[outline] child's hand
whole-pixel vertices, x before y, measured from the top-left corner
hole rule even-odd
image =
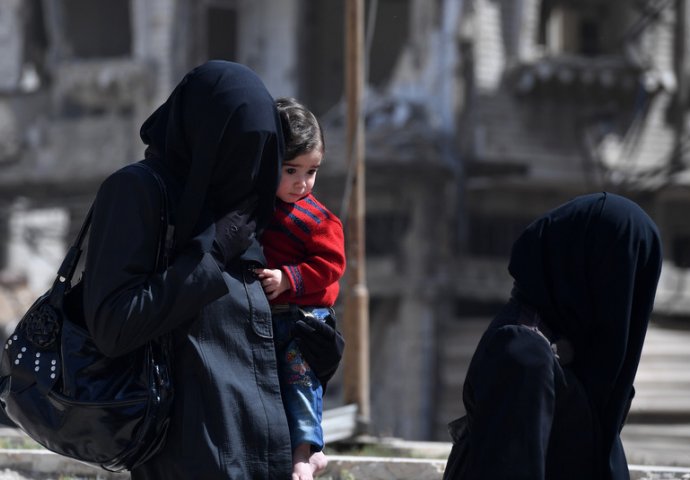
[[[289,280],[280,269],[269,269],[259,268],[254,270],[254,272],[260,280],[262,287],[268,299],[270,300],[274,299],[284,292],[290,290],[291,286]]]

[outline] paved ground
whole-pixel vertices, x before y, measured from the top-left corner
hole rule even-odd
[[[623,440],[630,463],[683,466],[690,467],[690,324],[679,322],[655,322],[650,325],[635,383],[636,394],[627,423],[622,432]]]
[[[649,327],[637,375],[635,381],[636,395],[631,408],[630,420],[642,422],[686,421],[690,424],[690,322],[653,322]]]
[[[445,462],[438,460],[430,460],[402,458],[358,457],[332,456],[328,468],[319,478],[323,480],[441,480]],[[24,454],[28,457],[20,461],[15,454],[15,461],[23,462],[24,467],[17,467],[11,462],[9,468],[0,468],[0,480],[124,480],[130,477],[126,474],[110,474],[87,467],[71,467],[56,473],[43,473],[35,471],[41,464],[49,460],[35,452]],[[678,480],[690,478],[690,469],[662,467],[649,467],[631,466],[631,480]],[[0,452],[0,462],[7,462],[4,452]],[[33,456],[40,457],[36,459],[27,458]],[[28,465],[33,466],[33,470]]]

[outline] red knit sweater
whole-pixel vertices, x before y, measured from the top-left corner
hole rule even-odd
[[[262,234],[261,239],[269,268],[280,268],[290,281],[291,289],[283,293],[270,302],[274,304],[290,303],[307,306],[331,306],[335,303],[339,290],[339,281],[345,270],[344,234],[341,221],[313,196],[309,195],[291,205],[276,199],[276,210],[270,224]]]

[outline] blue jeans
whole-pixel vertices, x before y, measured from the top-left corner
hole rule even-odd
[[[309,443],[318,451],[322,450],[324,445],[323,432],[321,425],[323,405],[322,401],[323,389],[318,379],[302,356],[296,341],[292,334],[293,325],[302,317],[303,312],[309,313],[323,322],[332,312],[331,308],[319,307],[306,307],[291,305],[289,311],[272,314],[279,376],[282,397],[286,412],[293,450],[298,444]]]

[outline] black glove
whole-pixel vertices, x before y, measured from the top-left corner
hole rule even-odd
[[[293,333],[302,354],[324,387],[337,370],[343,354],[345,342],[341,334],[337,329],[334,316],[330,315],[322,321],[309,314],[305,314],[295,324]]]
[[[242,254],[252,243],[255,236],[256,228],[256,220],[254,214],[257,198],[253,197],[244,202],[236,209],[231,211],[219,218],[215,222],[215,237],[212,244],[211,253],[221,267],[222,268],[235,258]]]

